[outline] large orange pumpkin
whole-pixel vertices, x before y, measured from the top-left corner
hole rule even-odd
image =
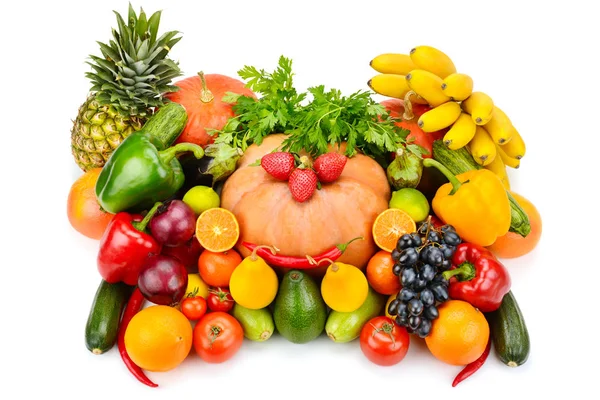
[[[223,102],[222,98],[229,92],[255,98],[256,96],[241,80],[218,74],[205,74],[200,73],[196,76],[192,76],[176,82],[175,86],[179,87],[178,91],[167,94],[166,97],[172,101],[181,104],[187,110],[188,118],[186,126],[175,143],[188,142],[196,144],[204,147],[213,142],[215,138],[205,131],[211,129],[219,130],[223,128],[228,119],[234,116],[234,112],[230,103]]]
[[[242,241],[278,247],[280,255],[297,256],[318,255],[338,244],[347,242],[360,235],[365,239],[351,243],[338,261],[364,268],[374,253],[378,250],[372,239],[372,225],[377,215],[387,208],[391,193],[385,172],[377,162],[366,156],[359,154],[349,159],[340,178],[333,183],[325,184],[305,203],[299,203],[292,198],[287,183],[274,179],[259,166],[250,165],[266,154],[281,146],[285,136],[281,134],[268,135],[260,146],[250,145],[238,163],[238,168],[226,181],[222,190],[221,205],[233,212],[239,222],[241,233],[237,248],[245,257],[251,253],[241,245]],[[316,275],[322,275],[328,265],[324,265],[314,271]],[[345,146],[336,150],[343,151]]]

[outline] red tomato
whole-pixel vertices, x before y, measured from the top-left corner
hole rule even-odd
[[[207,303],[205,299],[199,296],[197,297],[188,297],[183,300],[181,304],[181,310],[184,315],[190,320],[198,320],[203,317],[206,313],[207,309]]]
[[[378,316],[366,323],[361,331],[360,340],[360,346],[363,353],[371,362],[383,366],[390,366],[399,363],[405,356],[408,350],[410,341],[409,335],[406,329],[395,324],[393,320],[385,316]]]
[[[213,289],[209,290],[209,294],[207,299],[208,307],[211,311],[217,311],[228,312],[232,309],[235,302],[234,301],[228,289],[215,288],[217,290]]]
[[[243,329],[239,322],[232,316],[224,312],[213,312],[205,315],[198,322],[194,328],[193,333],[193,346],[197,354],[205,361],[211,363],[221,363],[229,359],[235,355],[241,347],[244,336]]]
[[[415,140],[411,143],[421,146],[427,150],[428,154],[423,155],[423,158],[431,158],[432,154],[432,148],[434,140],[442,139],[444,135],[445,131],[440,131],[428,133],[422,131],[422,129],[418,127],[418,119],[422,114],[432,108],[427,105],[417,104],[412,104],[413,109],[414,118],[410,120],[403,119],[404,109],[404,101],[400,99],[389,99],[381,102],[381,104],[386,107],[392,117],[402,119],[402,121],[396,123],[396,125],[408,130],[411,132],[407,137],[407,141]]]

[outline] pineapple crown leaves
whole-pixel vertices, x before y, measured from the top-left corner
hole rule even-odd
[[[94,71],[85,73],[92,83],[91,91],[95,93],[96,100],[102,105],[112,105],[123,115],[145,116],[150,109],[164,104],[164,94],[177,91],[178,87],[171,84],[173,78],[183,75],[177,63],[167,57],[168,53],[181,38],[178,31],[170,31],[158,36],[161,11],[157,11],[148,18],[142,8],[137,16],[130,3],[127,24],[118,12],[114,11],[119,29],[112,29],[113,39],[107,44],[98,42],[103,57],[91,55],[88,63]]]

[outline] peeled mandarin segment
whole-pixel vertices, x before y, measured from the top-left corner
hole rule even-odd
[[[405,211],[398,209],[389,209],[382,212],[375,220],[372,231],[374,240],[378,247],[391,253],[395,247],[398,240],[403,234],[416,231],[416,225],[414,221]]]
[[[229,250],[235,246],[239,238],[240,231],[238,222],[235,216],[229,211],[223,208],[213,208],[202,213],[198,218],[196,224],[196,237],[204,249],[214,252],[221,252]]]

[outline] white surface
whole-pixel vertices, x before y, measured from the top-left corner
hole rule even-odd
[[[589,1],[541,2],[539,8],[526,1],[478,2],[363,2],[359,4],[303,1],[296,3],[133,1],[136,11],[141,5],[149,13],[163,8],[161,30],[182,30],[183,38],[173,51],[187,77],[201,71],[234,75],[244,64],[273,69],[280,54],[293,58],[297,88],[323,84],[349,92],[366,88],[366,81],[375,73],[368,65],[371,58],[382,52],[408,52],[413,45],[430,44],[450,54],[459,70],[473,76],[476,88],[488,92],[518,126],[529,148],[520,170],[510,172],[514,190],[534,201],[543,216],[544,233],[537,251],[521,259],[505,262],[513,277],[513,290],[526,317],[532,344],[530,361],[515,370],[501,364],[493,353],[478,373],[454,389],[450,385],[459,368],[437,362],[420,341],[413,338],[407,358],[397,366],[381,368],[367,362],[356,343],[337,345],[325,338],[308,344],[296,346],[278,337],[261,344],[246,342],[236,357],[223,365],[206,365],[193,354],[173,372],[147,374],[161,386],[153,390],[138,383],[124,367],[115,349],[103,356],[94,356],[84,347],[84,326],[99,279],[95,264],[97,244],[72,230],[64,210],[70,185],[80,174],[70,155],[70,123],[88,90],[86,56],[99,53],[96,40],[106,41],[116,24],[112,10],[127,14],[127,1],[88,2],[11,2],[3,6],[0,26],[2,41],[2,145],[0,161],[2,220],[0,356],[0,399],[14,399],[51,394],[90,399],[125,398],[291,398],[448,398],[523,398],[530,394],[580,394],[590,389],[597,376],[598,353],[596,288],[598,261],[596,254],[598,217],[591,190],[599,182],[588,158],[598,159],[599,27]]]

